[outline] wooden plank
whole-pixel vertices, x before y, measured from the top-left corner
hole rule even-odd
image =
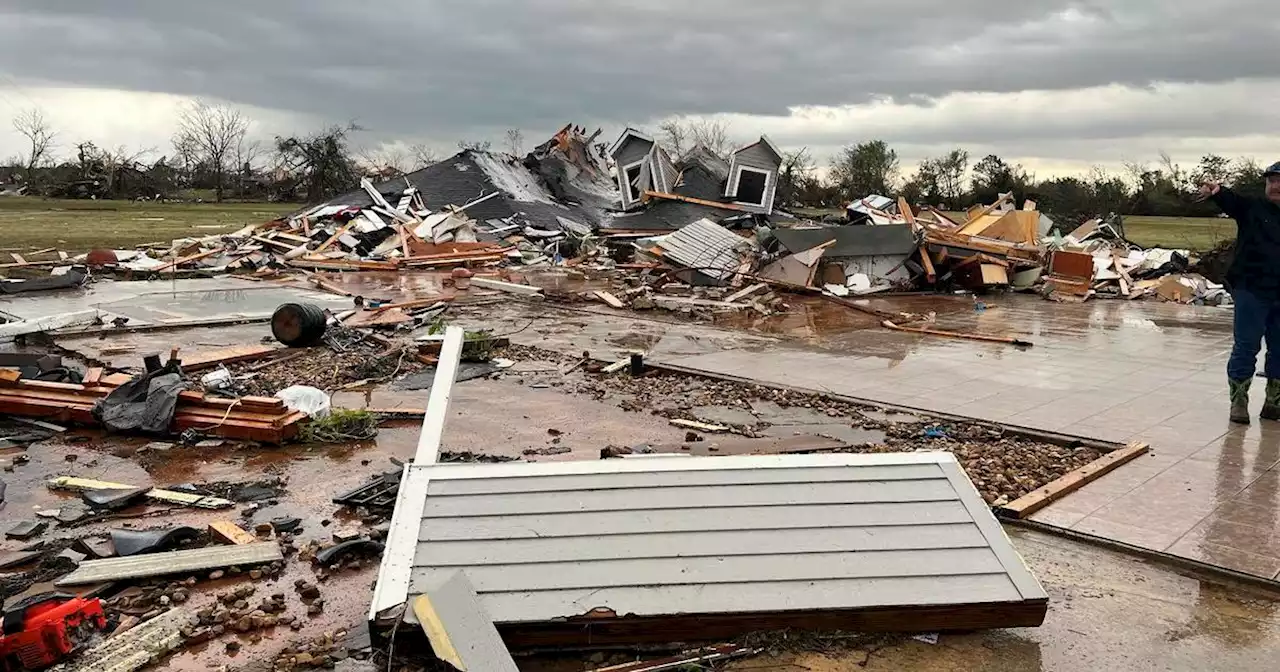
[[[423,521],[419,541],[491,541],[577,537],[609,537],[619,535],[660,533],[819,529],[837,529],[842,521],[856,521],[857,528],[919,526],[930,524],[963,524],[971,521],[967,511],[958,501],[947,502],[795,506],[791,507],[723,507],[704,509],[701,517],[692,517],[678,510],[649,511],[638,515],[630,511],[568,513],[531,519],[523,516],[499,516]]]
[[[15,252],[10,255],[16,263],[23,265],[28,264],[27,260],[18,253]]]
[[[221,365],[264,359],[282,349],[273,345],[249,345],[247,346],[237,346],[218,350],[202,352],[184,357],[182,361],[182,368],[186,371],[193,372],[217,367]]]
[[[735,303],[760,292],[767,289],[770,286],[766,283],[756,283],[725,297],[724,302],[729,303]]]
[[[183,264],[199,260],[224,252],[225,247],[217,247],[217,248],[177,259],[158,267],[154,268],[151,272],[161,272],[174,269]]]
[[[237,545],[246,545],[255,543],[259,540],[253,535],[241,528],[231,521],[216,521],[209,524],[208,528],[212,535],[228,544]]]
[[[1037,627],[1043,623],[1047,610],[1047,600],[997,602],[976,601],[971,603],[933,606],[919,605],[862,609],[831,609],[816,611],[757,611],[721,614],[669,614],[653,617],[609,618],[591,614],[551,622],[505,623],[498,626],[505,643],[513,649],[537,649],[567,647],[633,646],[644,643],[663,644],[694,639],[710,641],[730,640],[753,632],[794,630],[892,633],[917,632],[966,631],[1012,627]]]
[[[575,492],[574,511],[651,510],[673,508],[703,508],[723,506],[728,500],[739,506],[755,506],[815,504],[854,504],[858,503],[943,501],[955,498],[945,479],[936,478],[913,481],[835,483],[816,483],[803,489],[782,485],[729,485],[706,489],[672,488],[639,488]],[[536,513],[556,513],[564,510],[563,493],[530,493],[517,496],[494,496],[475,501],[446,497],[429,499],[424,516],[429,517],[531,514]]]
[[[922,265],[925,271],[927,281],[931,284],[935,283],[937,279],[935,268],[927,245],[921,245],[919,249],[921,257]]]
[[[725,210],[744,212],[752,211],[749,208],[735,204],[708,200],[661,192],[647,190],[643,192],[642,196],[646,198],[656,198],[683,202],[712,207]]]
[[[186,640],[183,630],[190,627],[191,612],[175,607],[143,623],[124,630],[117,630],[104,641],[88,650],[77,652],[73,660],[58,667],[69,672],[136,672],[165,657],[170,652],[180,647]]]
[[[21,379],[21,375],[20,371],[16,369],[0,368],[0,385],[15,384]]]
[[[187,573],[233,566],[249,566],[284,560],[279,544],[273,541],[244,545],[222,546],[118,558],[112,558],[82,562],[75,571],[54,582],[57,586],[86,584]]]
[[[452,572],[432,582],[413,604],[413,614],[427,636],[436,657],[448,663],[461,672],[519,672],[491,619],[486,613],[466,574],[462,572]]]
[[[623,309],[627,306],[613,294],[604,290],[598,290],[592,293],[599,299],[610,306],[617,309]]]
[[[711,424],[682,419],[670,419],[669,424],[677,427],[711,433],[728,432],[731,428],[727,425]]]
[[[340,228],[328,239],[321,245],[310,253],[312,255],[320,255],[326,250],[343,235],[347,233],[354,225],[356,220],[353,219]]]
[[[451,326],[446,328],[445,335],[425,414],[415,454],[415,464],[422,465],[437,463],[439,450],[453,385],[455,381],[464,341],[465,332],[461,327]]]
[[[198,508],[215,509],[226,508],[234,506],[234,502],[220,498],[153,488],[143,495],[148,498],[166,502],[181,504]],[[57,477],[48,482],[49,488],[79,491],[111,489],[132,489],[136,487],[132,485],[70,477]]]
[[[82,384],[87,387],[93,386],[98,384],[104,372],[104,367],[91,367],[87,369],[82,381]]]
[[[1125,447],[1113,451],[1051,482],[996,510],[1000,516],[1018,519],[1024,518],[1104,475],[1148,452],[1149,444],[1134,441]]]
[[[501,281],[495,279],[478,276],[471,278],[471,285],[477,287],[499,291],[529,296],[542,295],[542,288],[528,285],[518,284]]]

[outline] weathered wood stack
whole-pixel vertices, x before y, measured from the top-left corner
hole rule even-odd
[[[193,429],[217,436],[279,444],[297,436],[300,422],[306,418],[305,414],[289,410],[279,398],[247,396],[235,399],[209,397],[198,391],[180,392],[172,428],[175,433]],[[17,371],[0,369],[0,414],[49,419],[65,423],[95,426],[99,424],[92,414],[93,405],[116,388],[129,380],[129,376],[122,374],[100,376],[100,370],[91,371],[83,384],[58,383],[20,379]]]

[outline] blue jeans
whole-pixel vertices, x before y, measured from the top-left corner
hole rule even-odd
[[[1267,351],[1264,369],[1267,378],[1280,380],[1280,301],[1261,298],[1244,288],[1232,289],[1234,305],[1234,342],[1227,368],[1228,377],[1233,380],[1243,380],[1252,379],[1256,369],[1257,358],[1265,338]]]

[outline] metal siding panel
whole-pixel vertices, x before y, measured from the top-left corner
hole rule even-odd
[[[776,553],[759,555],[687,557],[526,564],[517,563],[468,568],[465,573],[479,593],[554,590],[737,583],[767,583],[781,581],[818,581],[916,576],[944,576],[986,574],[1004,575],[1004,568],[989,548],[969,548],[849,553],[845,552],[804,554]],[[410,590],[419,590],[428,576],[439,576],[440,570],[415,569]]]
[[[75,585],[125,579],[158,576],[240,565],[253,565],[284,560],[279,545],[274,542],[261,542],[253,544],[206,548],[127,557],[110,558],[83,562],[77,570],[55,581],[55,585]]]
[[[772,153],[762,144],[756,144],[739,152],[734,155],[735,164],[739,165],[777,172],[780,165],[772,155]]]
[[[856,522],[859,527],[967,523],[972,520],[966,509],[957,501],[912,503],[796,506],[792,507],[733,507],[700,509],[696,517],[683,510],[633,511],[546,514],[535,516],[499,516],[429,519],[422,522],[419,539],[423,541],[495,540],[510,539],[597,536],[668,532],[727,531],[832,528]]]
[[[805,468],[844,469],[891,465],[935,465],[956,464],[956,458],[950,453],[938,451],[920,451],[909,453],[879,453],[873,454],[839,453],[789,455],[698,456],[656,455],[638,459],[583,460],[563,462],[450,463],[414,466],[430,472],[431,480],[455,480],[542,477],[589,474],[611,475],[616,474],[671,472],[684,473],[753,470],[791,470]]]
[[[1001,575],[934,576],[821,581],[773,582],[765,584],[723,584],[704,586],[685,586],[525,592],[481,594],[481,603],[496,623],[534,622],[584,614],[596,608],[608,608],[621,615],[649,616],[709,613],[739,613],[828,609],[849,609],[894,605],[937,605],[1020,601],[1020,595],[1007,576]]]
[[[655,509],[693,509],[722,506],[784,506],[800,504],[847,504],[881,502],[947,501],[956,499],[951,485],[945,478],[908,481],[882,481],[843,483],[817,483],[801,488],[783,484],[718,486],[701,489],[673,488],[656,488],[494,495],[428,497],[424,513],[425,518],[463,516],[548,513],[572,511],[617,511]]]
[[[956,494],[971,514],[975,525],[1004,566],[1008,577],[1017,588],[1023,599],[1047,599],[1047,593],[1026,566],[1024,562],[1005,534],[1004,529],[996,519],[990,508],[981,497],[964,471],[955,462],[943,466]]]
[[[650,151],[652,144],[646,141],[636,138],[631,138],[620,148],[618,154],[615,158],[615,163],[619,168],[635,162],[644,159]]]
[[[721,279],[742,264],[743,251],[753,246],[748,240],[729,231],[723,227],[704,219],[691,223],[659,241],[658,246],[664,251],[665,256],[686,267],[699,269]],[[719,273],[705,271],[709,268],[719,270]]]
[[[807,553],[986,547],[985,539],[971,523],[868,527],[839,527],[816,529],[783,529],[760,531],[665,532],[616,535],[606,537],[544,538],[480,541],[443,541],[419,542],[415,556],[415,567],[475,566],[510,563],[514,557],[526,562],[554,562],[669,557],[752,555],[771,549],[784,549],[795,554]]]
[[[430,496],[444,495],[522,493],[655,487],[697,487],[739,484],[757,484],[876,481],[881,480],[913,480],[945,477],[937,464],[905,464],[898,465],[870,466],[855,470],[842,467],[818,467],[789,469],[680,472],[676,471],[632,473],[518,477],[458,480],[432,480],[429,491]]]

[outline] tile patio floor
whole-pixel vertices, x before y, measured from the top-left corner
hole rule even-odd
[[[514,340],[545,346],[569,345],[602,353],[612,341],[598,333],[666,332],[649,349],[651,360],[717,373],[1113,441],[1146,440],[1152,451],[1034,515],[1034,520],[1275,580],[1280,572],[1280,423],[1258,422],[1263,380],[1254,385],[1254,425],[1238,428],[1226,422],[1225,361],[1230,348],[1231,310],[1146,302],[1095,301],[1078,305],[1052,303],[1030,296],[989,298],[992,307],[978,313],[970,298],[924,297],[877,301],[881,307],[916,312],[936,311],[938,328],[993,334],[1016,334],[1035,343],[1031,349],[890,332],[848,309],[828,304],[808,304],[796,313],[743,326],[786,337],[776,344],[736,343],[722,331],[711,330],[715,348],[689,348],[691,329],[617,317],[580,317],[597,329],[533,329]]]

